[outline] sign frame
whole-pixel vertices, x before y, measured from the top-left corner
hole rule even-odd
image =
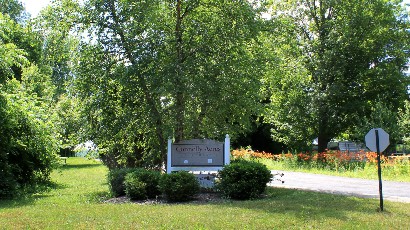
[[[224,165],[230,164],[230,138],[228,133],[225,138],[225,142],[218,142],[211,140],[206,139],[202,140],[195,140],[181,141],[183,142],[173,144],[171,139],[168,139],[167,165],[166,170],[168,174],[174,171],[191,171],[195,172],[202,171],[217,171],[222,170]],[[197,163],[191,164],[187,161],[186,166],[180,163],[176,164],[172,161],[177,159],[173,156],[173,152],[175,152],[175,146],[192,145],[199,150],[193,149],[199,154],[201,148],[196,146],[202,143],[207,143],[205,142],[215,144],[222,144],[219,146],[223,148],[223,154],[222,159],[218,159],[219,163],[215,164],[211,161],[204,164],[199,164]],[[189,153],[192,154],[194,153]]]

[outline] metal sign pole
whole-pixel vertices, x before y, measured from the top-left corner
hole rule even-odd
[[[380,204],[380,210],[383,211],[383,201],[382,186],[381,169],[381,156],[379,142],[379,134],[377,129],[375,130],[376,142],[377,154],[378,170],[379,186]]]

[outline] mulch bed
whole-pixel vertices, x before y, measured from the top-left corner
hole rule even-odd
[[[138,200],[130,200],[128,197],[124,196],[109,199],[103,202],[105,203],[118,204],[129,203],[133,203],[143,205],[167,204],[184,203],[203,204],[219,202],[226,201],[226,199],[222,198],[220,193],[212,192],[202,192],[204,193],[200,193],[191,200],[186,202],[170,202],[165,199],[161,196],[156,199]]]

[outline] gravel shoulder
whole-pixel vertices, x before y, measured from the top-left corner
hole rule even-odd
[[[324,175],[307,173],[284,171],[279,171],[273,170],[272,174],[283,173],[283,177],[275,177],[280,179],[285,182],[283,183],[277,180],[270,182],[268,186],[277,187],[307,190],[328,193],[359,197],[364,198],[375,198],[379,199],[379,187],[378,180],[371,180]],[[383,200],[410,203],[410,182],[402,182],[382,181]]]

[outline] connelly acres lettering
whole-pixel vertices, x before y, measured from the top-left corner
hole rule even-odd
[[[217,152],[222,151],[222,149],[218,147],[214,147],[204,146],[194,145],[196,146],[178,146],[174,149],[178,152],[187,152],[185,153],[192,152],[204,152],[202,151],[209,152]]]

